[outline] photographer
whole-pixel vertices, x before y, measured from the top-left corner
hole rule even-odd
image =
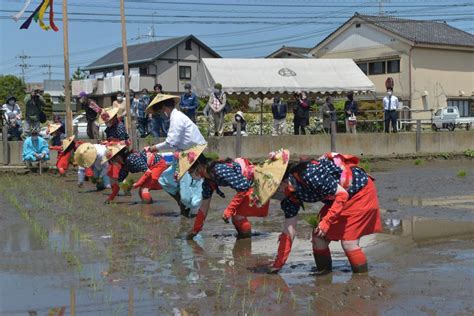
[[[309,108],[310,110],[309,101],[305,93],[303,92],[299,92],[294,94],[294,98],[295,98],[297,103],[293,110],[294,114],[294,135],[300,135],[298,134],[306,135],[305,127],[309,125]]]

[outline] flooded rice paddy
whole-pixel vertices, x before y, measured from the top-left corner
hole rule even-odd
[[[107,192],[95,192],[91,183],[77,189],[75,176],[72,172],[67,178],[33,174],[24,175],[0,174],[0,315],[291,315],[470,315],[474,314],[474,179],[474,160],[429,161],[416,165],[411,161],[381,161],[370,165],[378,187],[385,233],[365,237],[360,241],[369,259],[369,275],[352,275],[349,265],[338,243],[331,244],[335,271],[330,275],[317,278],[311,274],[314,266],[310,243],[311,229],[304,220],[299,221],[297,238],[287,264],[278,276],[259,273],[261,267],[271,263],[277,251],[277,241],[283,220],[278,201],[272,201],[270,216],[264,219],[251,219],[255,235],[250,239],[236,240],[234,227],[220,220],[221,212],[228,201],[215,197],[202,233],[191,242],[183,238],[193,225],[193,220],[181,217],[175,204],[164,192],[152,192],[156,203],[142,206],[136,193],[131,197],[120,196],[114,205],[104,205]],[[308,205],[306,212],[315,212],[319,205]],[[466,176],[458,176],[460,168],[466,171]]]

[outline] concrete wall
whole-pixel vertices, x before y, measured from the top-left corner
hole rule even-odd
[[[397,155],[416,155],[416,133],[380,134],[336,134],[336,151],[343,153],[348,153],[363,157],[389,157]],[[294,157],[301,155],[318,156],[331,150],[329,135],[317,135],[297,136],[287,135],[278,137],[268,136],[256,136],[242,137],[242,156],[253,159],[266,157],[269,152],[283,148],[288,148]],[[468,149],[474,149],[474,131],[459,131],[457,132],[429,132],[420,134],[420,154],[461,153]],[[225,137],[221,138],[209,138],[208,143],[208,150],[218,153],[222,157],[235,157],[236,137]],[[10,150],[10,164],[15,165],[22,165],[21,154],[22,142],[9,142]],[[55,165],[57,152],[51,151],[51,165]],[[140,139],[140,148],[151,145]],[[3,153],[3,146],[0,141],[0,153]],[[3,154],[0,154],[0,163],[3,164]],[[163,140],[157,140],[153,143],[157,143]]]

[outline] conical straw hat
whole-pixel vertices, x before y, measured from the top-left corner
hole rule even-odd
[[[116,117],[119,111],[119,109],[117,108],[105,108],[102,113],[99,115],[98,120],[99,125],[106,123]]]
[[[74,135],[67,138],[62,141],[62,151],[66,151],[69,147],[74,141],[75,140],[75,136]]]
[[[48,134],[52,134],[61,128],[62,125],[58,123],[51,123],[53,124],[49,124],[48,129]]]
[[[253,192],[251,198],[251,204],[260,207],[266,203],[276,192],[282,180],[287,168],[290,154],[288,150],[284,149],[279,150],[281,151],[270,153],[270,158],[266,160],[263,164],[256,166],[254,170]]]
[[[97,157],[97,151],[93,143],[85,143],[80,145],[77,149],[75,153],[75,160],[76,164],[82,167],[87,168],[93,165]]]
[[[203,153],[207,146],[207,144],[203,144],[205,145],[197,145],[187,150],[180,152],[177,153],[178,157],[177,176],[178,180],[190,169],[197,160],[199,156]]]
[[[126,148],[126,146],[122,144],[114,144],[107,147],[106,152],[103,158],[102,159],[102,164],[106,163],[107,162],[115,156],[122,150],[125,148]]]
[[[172,99],[175,103],[175,105],[179,102],[180,98],[179,96],[164,94],[157,94],[147,107],[145,112],[153,114],[157,113],[160,109],[164,101]]]

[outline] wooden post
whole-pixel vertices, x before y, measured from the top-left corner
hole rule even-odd
[[[237,121],[236,142],[235,145],[235,152],[236,158],[241,157],[241,142],[242,138],[241,131],[241,120]]]
[[[129,88],[130,80],[129,74],[128,55],[127,43],[126,34],[126,26],[125,15],[124,0],[120,0],[121,21],[122,39],[122,44],[123,60],[124,68],[125,90],[126,112],[126,125],[127,131],[130,135],[132,147],[136,145],[136,131],[131,127],[133,126],[131,117],[130,104],[130,86]]]
[[[64,74],[65,78],[64,83],[65,103],[66,117],[66,128],[67,136],[72,136],[73,134],[72,120],[71,101],[70,80],[69,57],[68,34],[68,23],[67,4],[67,0],[63,0],[63,35],[64,57]]]
[[[3,161],[4,165],[8,165],[10,161],[9,149],[8,138],[8,127],[5,119],[4,121],[2,133],[3,143]],[[4,114],[3,113],[1,110],[0,113]]]
[[[75,307],[76,303],[75,294],[75,290],[76,289],[72,288],[70,290],[70,314],[71,316],[75,316],[76,314]]]
[[[331,152],[336,152],[336,139],[337,127],[336,122],[332,121],[331,122],[331,133],[330,137],[331,141]]]
[[[416,121],[416,152],[419,152],[421,148],[421,121],[422,120],[418,119]]]
[[[129,289],[128,306],[128,316],[133,316],[134,314],[134,293],[133,288],[131,288]]]

